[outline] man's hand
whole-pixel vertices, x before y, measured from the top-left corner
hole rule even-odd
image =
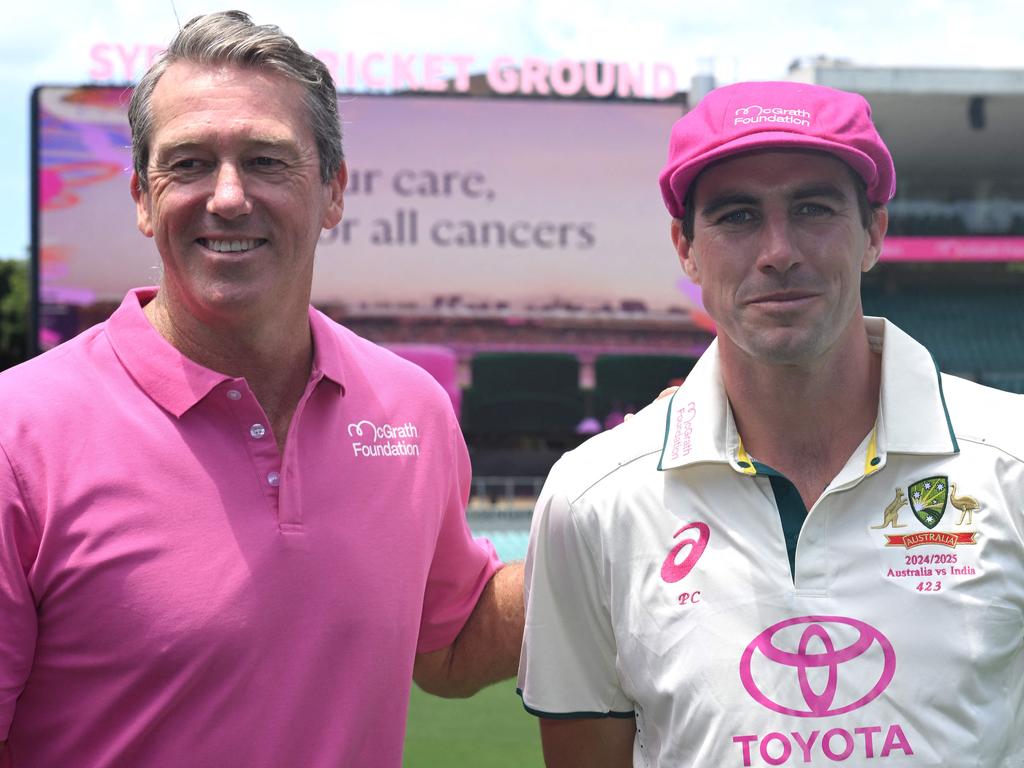
[[[670,396],[676,392],[680,387],[675,385],[664,389],[660,392],[656,398],[656,401],[663,399]]]
[[[523,563],[514,563],[505,566],[495,573],[483,591],[472,613],[452,645],[434,652],[419,654],[414,664],[413,678],[422,689],[434,695],[451,698],[471,696],[485,686],[514,676],[517,670],[524,629],[523,576]]]
[[[663,389],[658,395],[653,402],[663,399],[670,396],[676,392],[680,388],[677,386],[670,386],[670,387]],[[632,418],[634,414],[632,413],[626,413],[623,418],[624,421]]]

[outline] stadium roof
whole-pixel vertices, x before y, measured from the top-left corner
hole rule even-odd
[[[794,62],[789,71],[790,79],[820,84],[861,93],[870,101],[876,123],[897,161],[897,170],[922,175],[946,175],[958,173],[995,179],[1021,177],[1024,169],[1024,70],[992,69],[887,68],[854,66],[842,60],[815,59]]]

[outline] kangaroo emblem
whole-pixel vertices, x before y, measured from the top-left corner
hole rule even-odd
[[[895,528],[907,526],[898,522],[898,510],[909,503],[904,494],[902,488],[897,488],[895,497],[884,510],[883,524],[871,526],[872,529],[882,529],[886,527],[891,527]]]
[[[973,513],[981,509],[981,505],[977,499],[969,495],[959,496],[956,495],[956,484],[951,482],[951,493],[949,498],[950,504],[961,512],[960,520],[957,525],[964,525],[966,520],[966,525],[973,525]]]

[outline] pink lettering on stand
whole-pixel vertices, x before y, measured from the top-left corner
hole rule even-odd
[[[659,62],[651,65],[640,63],[581,61],[563,58],[553,62],[528,56],[520,59],[498,57],[475,68],[485,79],[490,90],[499,95],[554,95],[570,98],[584,92],[599,99],[614,94],[623,98],[637,97],[672,98],[678,93],[676,71],[671,65]],[[475,60],[473,56],[430,53],[390,53],[375,51],[362,55],[351,52],[340,53],[329,49],[317,49],[314,54],[326,65],[340,90],[451,91],[462,93],[470,92]],[[164,49],[159,45],[97,42],[89,50],[90,67],[87,74],[91,80],[133,81],[139,79]]]

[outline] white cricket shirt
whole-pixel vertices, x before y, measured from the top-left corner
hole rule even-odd
[[[755,766],[1024,766],[1024,398],[937,373],[928,351],[886,320],[866,320],[873,348],[882,350],[881,402],[876,426],[807,514],[791,483],[745,454],[721,383],[716,344],[709,349],[671,400],[656,402],[621,426],[589,441],[556,463],[537,505],[526,564],[527,618],[519,684],[526,709],[545,717],[636,717],[634,765],[664,768]]]

